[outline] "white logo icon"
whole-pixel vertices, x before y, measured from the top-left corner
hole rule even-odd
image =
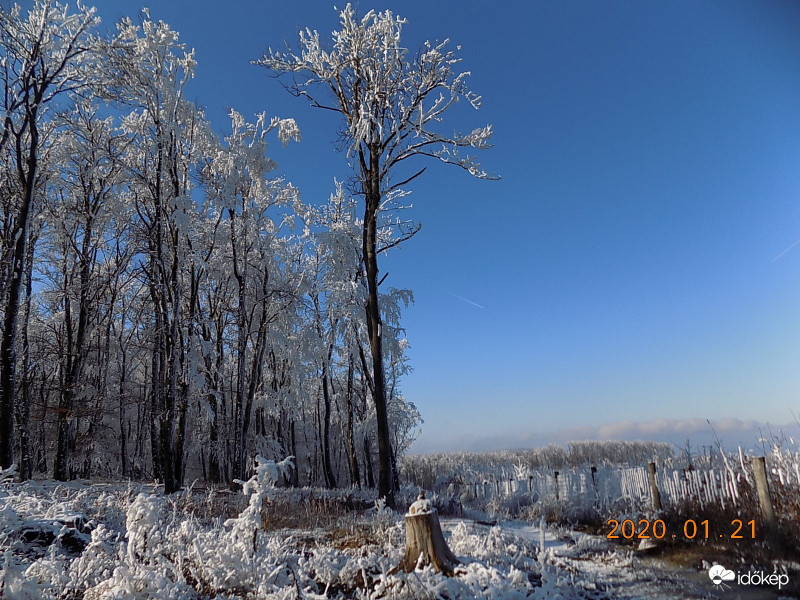
[[[723,586],[724,582],[733,581],[737,575],[731,570],[727,569],[721,565],[717,564],[710,567],[708,574],[710,578],[715,586]]]

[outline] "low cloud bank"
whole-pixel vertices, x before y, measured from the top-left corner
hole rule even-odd
[[[641,422],[625,421],[594,426],[584,426],[547,432],[513,433],[500,435],[480,436],[461,434],[449,437],[438,433],[428,436],[424,434],[411,448],[411,453],[456,452],[477,452],[508,449],[532,448],[575,441],[598,440],[651,441],[671,443],[678,450],[686,449],[687,441],[694,451],[704,446],[716,445],[717,438],[727,449],[734,449],[740,446],[746,449],[769,447],[772,438],[798,437],[800,427],[796,423],[777,425],[733,418],[715,419],[709,420],[696,418],[691,419],[659,419]]]

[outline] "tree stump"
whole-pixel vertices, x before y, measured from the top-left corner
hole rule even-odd
[[[412,504],[405,516],[406,530],[406,548],[404,557],[390,573],[395,573],[401,570],[405,572],[412,572],[419,565],[432,565],[435,570],[447,576],[453,575],[455,567],[460,562],[449,548],[443,536],[436,509],[432,507],[430,500],[426,500],[422,491],[418,500]]]

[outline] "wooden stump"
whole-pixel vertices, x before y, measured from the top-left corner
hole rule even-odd
[[[404,557],[391,573],[400,571],[409,572],[414,571],[418,564],[425,565],[432,565],[435,570],[447,576],[453,575],[455,567],[460,562],[449,548],[443,536],[436,509],[430,506],[430,501],[425,500],[422,493],[421,498],[410,507],[409,512],[405,517],[406,531],[406,549]]]

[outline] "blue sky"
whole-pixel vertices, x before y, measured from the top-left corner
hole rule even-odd
[[[477,181],[458,169],[434,163],[413,187],[414,214],[423,230],[384,263],[388,285],[413,289],[417,302],[405,315],[413,371],[402,390],[419,408],[426,422],[414,450],[477,449],[596,437],[681,439],[702,432],[707,418],[751,444],[755,423],[789,424],[800,409],[800,244],[800,168],[800,3],[775,1],[540,1],[500,3],[440,0],[435,2],[359,3],[360,11],[387,8],[408,19],[403,38],[411,49],[425,39],[449,39],[462,46],[463,67],[485,104],[478,113],[459,106],[450,127],[463,130],[492,122],[495,147],[482,155],[483,166],[503,177],[499,182]],[[326,34],[336,27],[337,15],[330,2],[296,2],[175,0],[149,2],[152,17],[168,21],[197,52],[197,75],[190,90],[220,132],[227,130],[226,108],[296,117],[304,140],[288,148],[270,147],[282,175],[298,186],[306,202],[323,201],[348,171],[344,154],[332,152],[338,123],[328,111],[315,111],[291,96],[262,69],[248,64],[268,47],[294,43],[298,28],[309,27]],[[99,11],[105,27],[140,8],[135,2],[103,1]]]

